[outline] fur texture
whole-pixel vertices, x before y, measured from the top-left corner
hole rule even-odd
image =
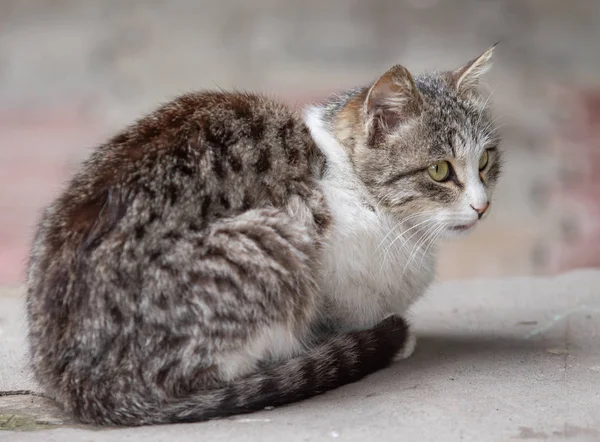
[[[279,103],[253,94],[201,92],[182,96],[135,123],[95,151],[59,198],[44,211],[32,248],[28,274],[29,341],[35,375],[47,392],[80,420],[97,424],[134,425],[203,420],[293,402],[359,379],[413,352],[415,341],[402,318],[410,304],[423,293],[433,278],[435,238],[469,230],[485,211],[499,174],[500,154],[490,116],[476,83],[491,55],[491,50],[455,71],[414,77],[397,65],[368,87],[358,88],[307,111],[303,119]],[[452,179],[436,183],[426,171],[440,160],[452,163]],[[490,156],[484,168],[479,167],[484,152]]]

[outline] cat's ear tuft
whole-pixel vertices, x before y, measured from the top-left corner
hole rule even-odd
[[[408,70],[402,66],[396,65],[391,68],[376,81],[369,91],[365,104],[367,115],[370,121],[376,120],[385,128],[393,128],[405,121],[416,116],[421,112],[422,104],[422,99],[412,76]]]
[[[496,43],[486,51],[474,59],[459,68],[452,73],[456,89],[460,92],[472,90],[478,87],[480,77],[490,69],[491,65],[491,61],[494,50],[498,43]]]

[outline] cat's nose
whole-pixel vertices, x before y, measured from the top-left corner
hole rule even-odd
[[[476,211],[478,215],[479,220],[488,209],[490,205],[489,202],[486,202],[485,204],[480,207],[476,207],[472,205],[471,204],[472,209]]]

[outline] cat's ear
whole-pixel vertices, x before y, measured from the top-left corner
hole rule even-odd
[[[378,121],[383,128],[393,128],[405,121],[416,116],[421,112],[422,104],[422,99],[412,76],[408,70],[402,66],[396,64],[378,79],[368,92],[367,98],[365,104],[366,111],[369,121]]]
[[[459,92],[469,91],[477,88],[478,86],[480,77],[488,71],[491,66],[491,61],[494,50],[498,43],[497,43],[476,58],[470,61],[456,70],[452,74],[455,87]]]

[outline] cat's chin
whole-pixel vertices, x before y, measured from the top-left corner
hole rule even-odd
[[[473,221],[473,222],[465,224],[456,225],[449,227],[445,230],[444,237],[447,238],[458,238],[466,236],[470,234],[475,228],[477,224],[477,221]]]

